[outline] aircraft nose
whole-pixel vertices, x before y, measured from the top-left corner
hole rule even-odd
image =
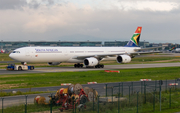
[[[10,53],[9,56],[11,59],[15,59],[15,58],[14,54]]]
[[[12,53],[10,53],[9,56],[11,59],[13,57]]]

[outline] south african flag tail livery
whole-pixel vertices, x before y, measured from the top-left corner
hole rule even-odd
[[[137,27],[136,31],[135,32],[130,40],[125,47],[139,47],[139,42],[142,29],[142,27]]]

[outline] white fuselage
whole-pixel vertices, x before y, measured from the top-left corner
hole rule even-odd
[[[106,57],[101,60],[114,60],[116,59],[116,55],[121,54],[124,54],[131,53],[135,52],[134,49],[138,49],[141,47],[24,47],[14,50],[9,56],[13,59],[17,61],[24,62],[62,62],[79,63],[83,63],[83,60],[85,59],[78,59],[74,58],[77,56],[94,55],[102,55],[107,54],[107,57]],[[109,57],[110,54],[116,54],[113,56],[111,56]]]

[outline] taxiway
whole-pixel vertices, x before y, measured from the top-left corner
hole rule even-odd
[[[17,74],[32,73],[40,73],[55,72],[66,72],[70,71],[68,72],[84,71],[100,70],[107,70],[122,69],[126,69],[141,68],[146,68],[161,67],[176,67],[180,66],[180,63],[159,63],[155,64],[128,64],[112,65],[105,65],[105,67],[103,68],[84,68],[86,67],[80,68],[74,68],[73,66],[69,67],[42,67],[36,68],[35,66],[35,70],[21,71],[8,71],[4,69],[0,69],[0,75],[9,74]]]

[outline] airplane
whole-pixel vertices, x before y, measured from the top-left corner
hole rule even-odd
[[[172,51],[176,48],[174,47],[169,50],[170,51]]]
[[[1,53],[5,53],[5,50],[1,49]]]
[[[180,48],[177,48],[173,47],[173,48],[169,50],[169,51],[177,53],[180,53]]]
[[[180,48],[176,48],[174,51],[176,52],[174,53],[180,53]]]
[[[22,64],[26,64],[28,62],[46,62],[50,65],[58,65],[63,62],[74,63],[74,67],[77,68],[82,68],[83,64],[87,67],[104,68],[104,64],[100,64],[100,61],[107,60],[117,60],[118,63],[127,63],[131,62],[131,59],[135,57],[137,55],[151,53],[155,53],[153,52],[140,52],[140,50],[145,50],[154,49],[152,48],[142,48],[137,45],[139,45],[139,41],[142,29],[142,27],[137,27],[136,31],[135,32],[129,42],[123,47],[24,47],[16,49],[11,53],[10,53],[9,57],[14,60],[21,62]]]

